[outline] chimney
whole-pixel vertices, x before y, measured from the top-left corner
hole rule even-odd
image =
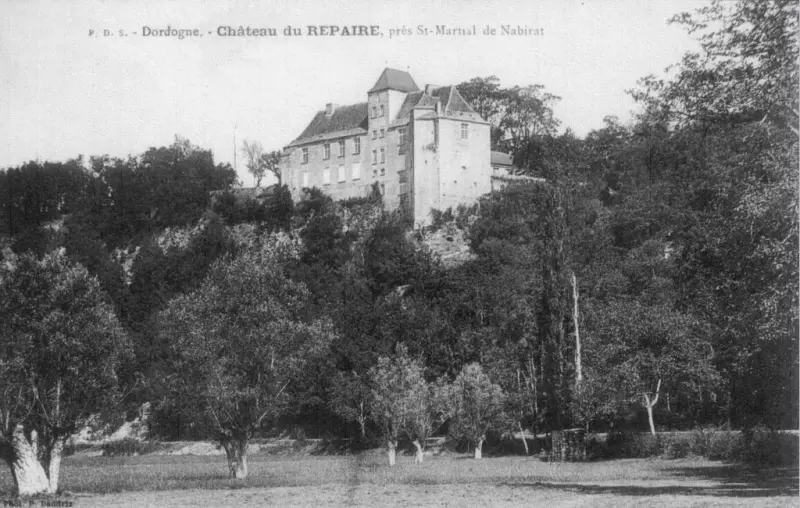
[[[439,87],[435,85],[427,84],[425,86],[425,94],[430,96],[434,95],[433,94]]]
[[[331,117],[338,106],[336,104],[332,103],[327,103],[326,106],[326,117]]]

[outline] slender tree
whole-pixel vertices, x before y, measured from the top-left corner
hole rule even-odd
[[[496,429],[502,426],[505,420],[504,408],[505,402],[505,396],[501,387],[490,380],[479,364],[474,363],[465,366],[456,378],[450,388],[449,402],[451,406],[450,413],[451,417],[450,430],[451,435],[468,440],[474,448],[474,459],[482,459],[482,447],[486,439],[487,432],[492,428]]]
[[[444,391],[441,386],[428,384],[424,379],[422,363],[409,357],[406,347],[400,344],[394,357],[383,357],[378,360],[378,364],[370,370],[372,393],[371,415],[381,428],[387,444],[388,460],[391,466],[395,465],[398,440],[401,436],[410,440],[416,448],[416,461],[421,464],[426,441],[444,422],[446,418],[442,405]]]

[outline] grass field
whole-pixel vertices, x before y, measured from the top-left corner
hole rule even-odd
[[[397,467],[389,468],[381,455],[370,453],[352,456],[282,457],[255,454],[250,459],[250,477],[244,481],[227,479],[224,458],[219,456],[170,456],[148,455],[137,457],[68,457],[62,467],[61,486],[67,493],[60,499],[72,501],[75,507],[113,506],[500,506],[601,506],[796,506],[798,499],[798,473],[796,468],[777,468],[761,470],[703,460],[628,459],[585,463],[550,464],[537,458],[511,457],[486,458],[478,461],[459,455],[428,457],[423,465],[414,465],[412,457],[400,456]],[[12,485],[9,473],[4,470],[0,477],[3,499],[11,499]]]

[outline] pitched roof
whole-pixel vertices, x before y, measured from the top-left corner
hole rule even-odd
[[[395,90],[408,93],[418,91],[419,89],[413,79],[408,72],[389,68],[385,68],[375,84],[367,93],[377,92],[388,89]]]
[[[439,103],[442,108],[434,115],[446,118],[486,123],[469,105],[460,94],[455,86],[442,86],[426,85],[424,90],[408,93],[400,109],[395,121],[392,122],[391,127],[395,127],[407,124],[409,120],[411,109],[427,109],[436,110]]]
[[[440,86],[428,85],[421,91],[407,72],[386,68],[370,92],[390,89],[406,92],[406,96],[394,121],[390,124],[390,128],[405,125],[409,122],[410,114],[413,109],[426,109],[431,110],[425,117],[440,117],[486,123],[468,104],[460,94],[455,86]],[[300,135],[285,148],[322,141],[368,133],[368,102],[350,105],[337,107],[331,116],[327,116],[325,111],[318,111],[310,123]],[[437,104],[442,106],[437,109]]]
[[[302,133],[288,146],[292,146],[333,137],[357,134],[367,132],[368,120],[368,103],[359,103],[351,105],[340,106],[335,109],[332,115],[328,116],[324,110],[318,111],[312,120]]]
[[[456,87],[452,86],[449,94],[449,97],[446,108],[446,114],[453,114],[456,112],[470,113],[477,114],[467,102],[465,101]]]

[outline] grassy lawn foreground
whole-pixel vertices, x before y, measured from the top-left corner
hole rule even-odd
[[[517,506],[544,503],[554,506],[795,506],[798,500],[798,473],[796,468],[757,470],[705,460],[663,460],[631,459],[586,463],[549,464],[536,458],[512,457],[486,458],[478,462],[465,456],[428,457],[422,466],[415,465],[411,457],[400,457],[396,468],[388,468],[382,455],[370,453],[353,456],[287,457],[255,455],[250,458],[250,478],[245,481],[228,480],[223,456],[166,456],[150,455],[129,458],[69,457],[63,464],[61,484],[68,493],[63,499],[73,501],[75,506],[313,506]],[[3,499],[11,498],[12,484],[9,473],[3,469],[0,479]]]

